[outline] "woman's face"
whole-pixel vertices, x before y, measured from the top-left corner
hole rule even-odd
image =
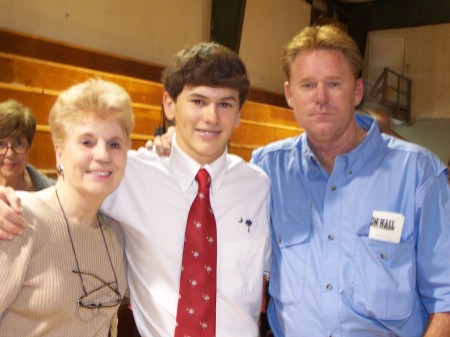
[[[66,137],[65,142],[61,147],[57,145],[55,147],[57,158],[57,163],[64,166],[64,183],[68,183],[71,187],[79,193],[87,198],[92,197],[99,197],[103,198],[113,192],[119,184],[123,177],[127,159],[128,139],[122,127],[117,122],[91,118],[74,124],[68,127],[68,133]]]
[[[25,136],[17,138],[13,137],[0,138],[0,181],[3,185],[7,185],[18,189],[24,182],[24,174],[28,160],[29,152],[29,144]]]

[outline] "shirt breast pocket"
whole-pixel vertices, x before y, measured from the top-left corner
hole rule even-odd
[[[261,292],[263,276],[265,248],[269,244],[268,239],[259,239],[255,240],[248,240],[233,242],[223,242],[223,258],[221,262],[220,272],[220,276],[221,291],[229,297],[234,298],[239,298],[241,302],[246,298],[259,298]],[[256,294],[254,297],[250,294]]]
[[[359,237],[356,245],[355,254],[351,269],[351,276],[348,280],[351,285],[351,302],[356,312],[382,320],[400,320],[408,318],[411,314],[415,299],[415,254],[414,243],[410,242],[394,243],[371,239],[367,237]]]
[[[286,209],[277,216],[276,211],[272,221],[273,231],[272,260],[272,264],[270,276],[269,290],[271,295],[275,300],[287,305],[292,304],[296,304],[301,301],[305,280],[305,272],[311,235],[311,211],[310,202],[306,200],[299,204],[295,203],[297,207],[294,209]]]

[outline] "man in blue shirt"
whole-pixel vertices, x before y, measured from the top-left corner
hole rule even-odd
[[[301,31],[285,48],[283,64],[287,79],[284,88],[287,101],[292,108],[297,121],[306,132],[299,136],[274,143],[254,151],[252,161],[264,169],[271,179],[272,262],[269,291],[272,297],[268,313],[270,324],[275,337],[356,336],[450,336],[450,190],[447,181],[447,168],[433,154],[421,147],[381,133],[377,124],[368,116],[355,116],[355,108],[363,98],[363,81],[360,77],[363,61],[356,44],[347,34],[335,27],[324,26],[317,28],[309,27]]]

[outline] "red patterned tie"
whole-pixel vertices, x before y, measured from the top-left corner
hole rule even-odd
[[[211,179],[206,169],[200,169],[195,178],[199,185],[198,193],[189,212],[186,228],[180,283],[180,295],[177,312],[177,325],[175,331],[175,337],[194,337],[203,336],[214,337],[216,328],[216,263],[217,259],[216,224],[210,203],[209,190]]]

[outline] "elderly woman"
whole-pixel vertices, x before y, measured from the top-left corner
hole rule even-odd
[[[48,187],[55,183],[50,179],[41,173],[28,163],[28,157],[30,148],[32,144],[36,128],[36,121],[34,116],[30,110],[15,100],[10,100],[0,103],[0,185],[9,186],[16,190],[35,191]]]
[[[59,96],[50,113],[50,125],[56,156],[58,178],[55,186],[35,193],[21,192],[23,213],[28,224],[23,235],[10,242],[1,242],[0,250],[0,336],[59,336],[107,337],[120,303],[127,288],[124,249],[124,238],[119,224],[98,211],[105,197],[115,190],[123,178],[133,123],[133,114],[129,95],[116,84],[97,79],[73,86]]]

